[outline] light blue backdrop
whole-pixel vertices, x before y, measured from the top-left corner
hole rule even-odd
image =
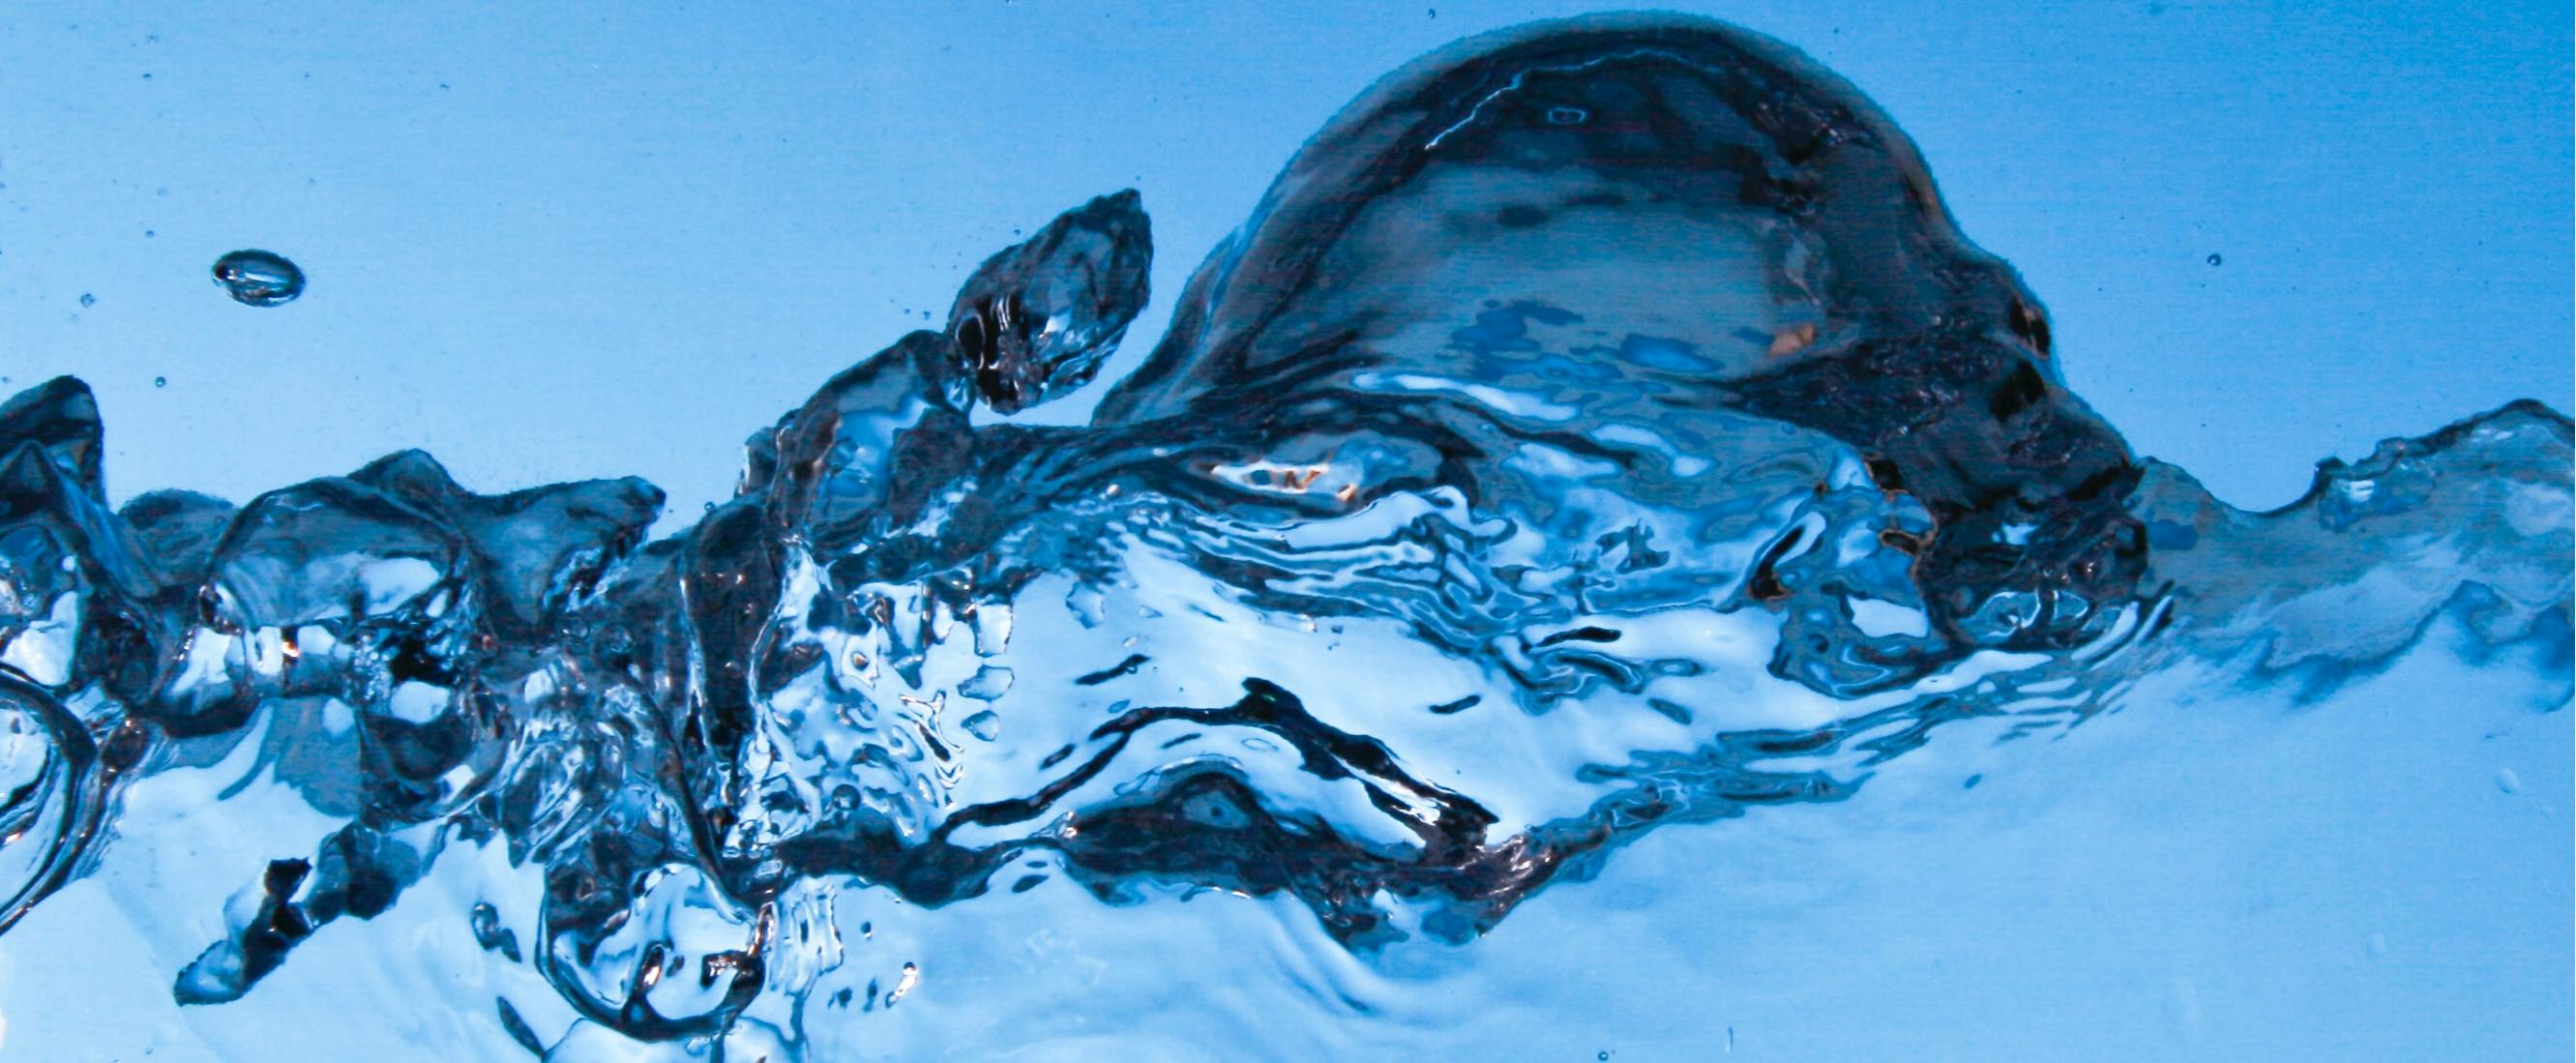
[[[0,10],[0,369],[13,389],[62,372],[89,379],[107,408],[113,493],[189,485],[237,498],[409,446],[430,448],[477,489],[637,472],[668,488],[677,517],[728,491],[742,435],[939,307],[981,257],[1088,195],[1136,184],[1155,218],[1162,296],[1235,224],[1300,140],[1376,76],[1449,39],[1582,6],[1552,3],[815,5],[814,11],[649,4],[654,14],[531,13],[525,5],[215,4],[103,12],[95,4],[15,1]],[[2071,380],[2147,453],[2181,462],[2238,504],[2276,506],[2305,487],[2309,463],[2528,395],[2570,405],[2570,10],[2565,4],[1956,4],[1797,2],[1688,3],[1805,48],[1873,95],[1920,142],[1967,233],[2018,265],[2052,308]],[[302,302],[266,312],[230,304],[206,279],[213,258],[244,245],[290,254],[313,278]],[[1110,376],[1134,364],[1169,309],[1159,298]],[[1087,413],[1089,393],[1038,415],[1059,421]]]

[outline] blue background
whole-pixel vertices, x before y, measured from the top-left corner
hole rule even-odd
[[[946,302],[973,264],[1065,207],[1118,186],[1140,186],[1157,227],[1156,293],[1168,297],[1313,129],[1379,75],[1457,36],[1583,9],[1571,3],[835,5],[811,11],[662,5],[624,15],[507,5],[225,4],[124,10],[21,0],[0,13],[0,373],[13,389],[62,372],[87,378],[107,408],[112,493],[182,485],[239,498],[410,445],[430,449],[479,490],[583,476],[641,473],[671,491],[675,516],[729,492],[742,436]],[[2146,453],[2185,464],[2233,503],[2270,507],[2299,494],[2312,463],[2529,395],[2566,408],[2571,395],[2570,8],[2546,4],[1830,4],[1683,4],[1774,35],[1812,54],[1874,96],[1920,143],[1967,234],[2017,265],[2052,309],[2071,381]],[[238,246],[287,253],[313,277],[301,302],[268,312],[230,304],[206,279],[210,262]],[[1158,297],[1106,379],[1136,363],[1169,309]],[[1097,388],[1033,416],[1059,421],[1085,415]]]

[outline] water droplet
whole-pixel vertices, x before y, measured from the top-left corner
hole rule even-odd
[[[2222,265],[2223,259],[2221,255],[2214,252],[2206,256],[2205,260],[2208,265],[2214,267]]]
[[[971,677],[958,685],[958,692],[965,697],[987,701],[997,700],[1012,687],[1014,676],[1012,669],[1004,667],[983,666]]]
[[[83,293],[78,300],[80,306],[87,308],[94,306],[96,302],[95,294],[87,293]]]
[[[1546,113],[1546,119],[1551,124],[1564,126],[1579,125],[1591,118],[1589,112],[1582,108],[1562,105],[1550,108]]]
[[[166,376],[156,376],[153,381],[154,387],[159,388],[166,387],[168,382]]]
[[[300,295],[306,283],[305,275],[295,264],[282,256],[264,250],[244,249],[225,254],[212,267],[213,278],[239,303],[256,307],[273,307],[292,301]]]
[[[2495,777],[2495,784],[2501,792],[2508,794],[2518,794],[2520,790],[2520,782],[2518,777],[2510,768],[2500,768]]]
[[[977,738],[988,742],[997,739],[1000,728],[1000,719],[995,711],[985,710],[970,715],[962,722],[962,726],[971,734]]]

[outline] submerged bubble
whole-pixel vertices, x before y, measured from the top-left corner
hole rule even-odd
[[[2207,255],[2205,260],[2207,265],[2214,267],[2222,265],[2223,261],[2222,255],[2214,252]]]
[[[94,306],[96,302],[95,295],[88,293],[84,293],[78,297],[78,304],[85,309]]]
[[[228,253],[217,260],[212,268],[213,279],[238,302],[254,307],[274,307],[294,300],[302,293],[306,282],[305,275],[297,265],[282,256],[264,250],[246,249]]]

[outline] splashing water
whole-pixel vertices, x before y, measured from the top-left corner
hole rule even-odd
[[[2565,719],[2570,571],[2570,422],[2525,402],[2321,471],[2305,499],[2269,514],[2227,508],[2179,469],[2140,458],[2062,382],[2038,299],[1953,229],[1910,142],[1854,90],[1783,47],[1713,23],[1635,17],[1550,24],[1459,44],[1390,77],[1321,131],[1182,293],[1170,332],[1081,428],[991,422],[1089,382],[1147,299],[1148,222],[1134,191],[1097,198],[982,264],[938,331],[905,335],[751,436],[738,493],[678,536],[645,543],[664,496],[634,478],[474,494],[416,450],[235,504],[181,491],[107,505],[95,403],[67,377],[0,406],[0,927],[103,895],[148,945],[144,971],[226,1053],[384,1043],[396,1029],[427,1058],[981,1058],[1015,1049],[1156,1059],[1218,1050],[1190,1014],[1233,1025],[1227,1054],[1307,1056],[1363,1044],[1467,1045],[1442,985],[1575,1059],[1627,1037],[1732,1049],[1727,1015],[1566,1024],[1533,1013],[1550,977],[1526,934],[1617,935],[1622,891],[1665,890],[1661,919],[1761,924],[1778,863],[1677,856],[1662,827],[1733,822],[1745,856],[1824,821],[2043,776],[2054,753],[2112,774],[2118,761],[2052,739],[2133,704],[2170,716],[2196,690],[2271,691],[2308,705],[2444,645],[2513,678],[2516,717]],[[298,1031],[225,1024],[271,995],[430,1010]],[[301,271],[266,252],[235,252],[215,272],[239,301],[276,306],[301,291]],[[1673,955],[1642,966],[1683,985],[1772,950],[1741,939],[1738,954]],[[1608,914],[1590,929],[1538,901],[1587,892]],[[2209,1022],[2188,979],[2171,991],[2180,1027]],[[0,938],[21,977],[40,960]]]

